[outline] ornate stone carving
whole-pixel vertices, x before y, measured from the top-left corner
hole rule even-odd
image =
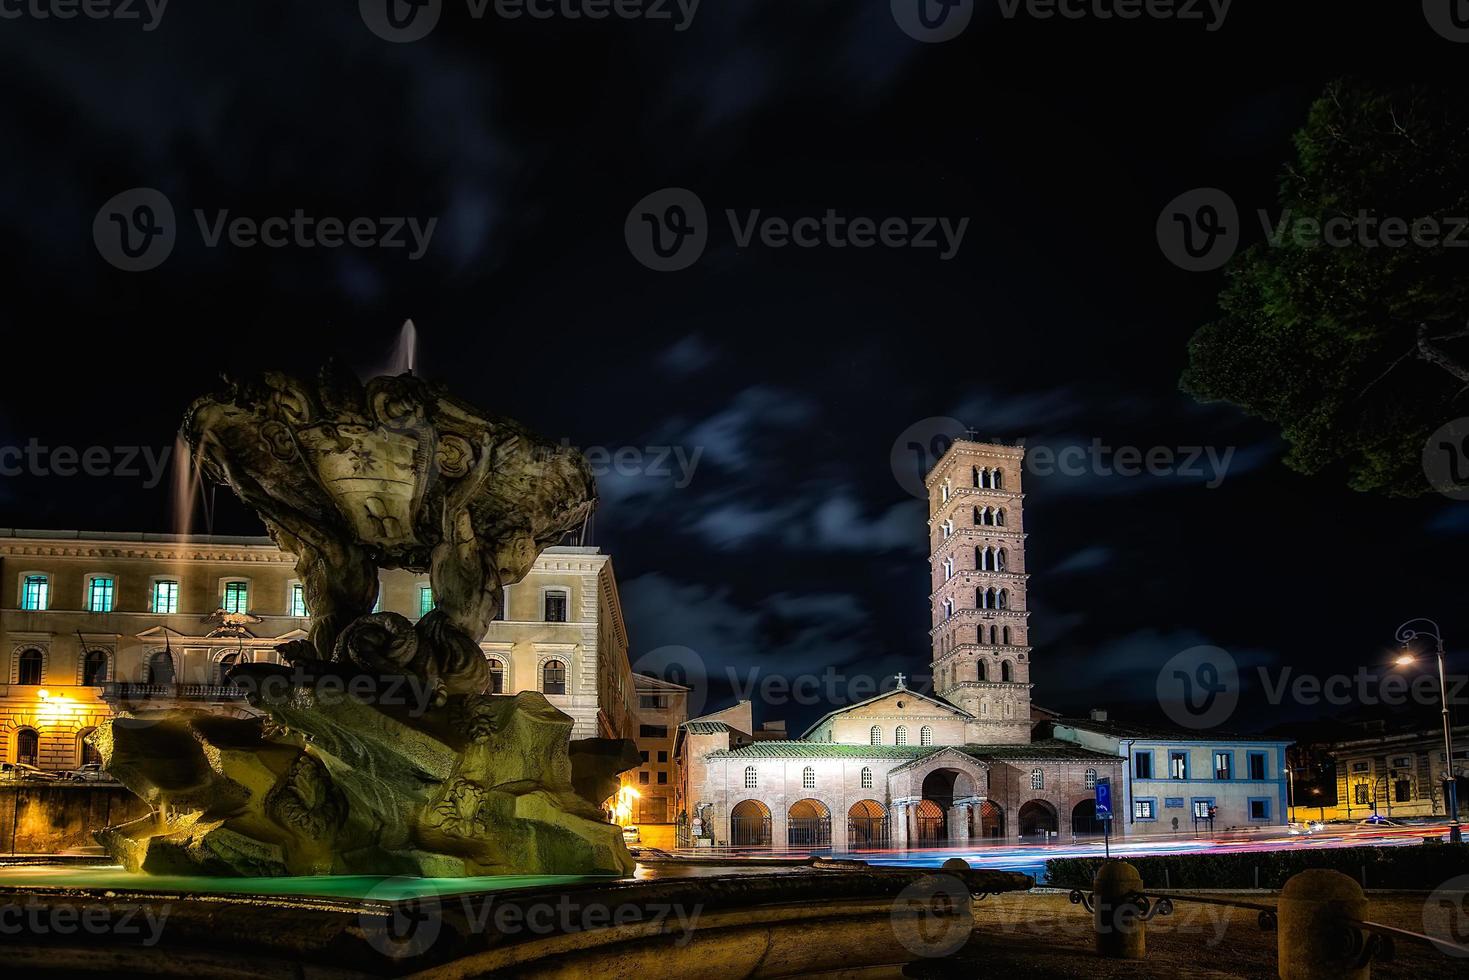
[[[98,834],[111,854],[133,870],[240,874],[409,873],[444,876],[508,873],[628,873],[634,868],[618,828],[605,822],[600,804],[639,758],[631,742],[570,744],[571,720],[537,693],[488,696],[489,663],[478,645],[498,611],[504,586],[521,579],[544,548],[583,524],[596,499],[589,467],[581,455],[537,438],[513,422],[492,418],[411,375],[361,382],[328,368],[314,385],[274,373],[194,403],[183,431],[206,475],[226,484],[259,513],[280,548],[295,554],[312,620],[309,640],[295,639],[277,648],[285,665],[244,663],[227,674],[265,717],[240,721],[183,711],[119,717],[96,738],[106,769],[155,806],[155,815]],[[415,623],[395,613],[372,613],[383,566],[428,572],[436,607]]]

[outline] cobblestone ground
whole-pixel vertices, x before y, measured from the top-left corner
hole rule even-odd
[[[1173,916],[1156,918],[1148,924],[1146,960],[1141,962],[1106,961],[1095,956],[1089,916],[1062,893],[1022,893],[992,897],[975,903],[977,935],[960,953],[948,960],[921,964],[911,972],[917,976],[999,976],[1005,979],[1053,977],[1122,978],[1133,980],[1192,978],[1265,978],[1278,976],[1276,934],[1260,930],[1255,912],[1178,901]],[[1469,977],[1469,959],[1452,958],[1427,946],[1398,941],[1394,961],[1373,963],[1373,978]],[[1373,920],[1422,933],[1424,894],[1371,895]],[[1276,896],[1254,893],[1217,897],[1273,905]]]

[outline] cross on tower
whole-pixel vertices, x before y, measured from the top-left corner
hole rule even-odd
[[[896,684],[898,689],[905,689],[905,675],[900,672],[895,675]]]

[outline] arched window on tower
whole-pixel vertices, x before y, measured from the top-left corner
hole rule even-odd
[[[973,479],[973,486],[976,488],[982,488],[982,471],[978,466],[972,467]]]
[[[907,745],[907,728],[903,725],[898,725],[895,731],[895,744],[901,746]]]
[[[951,579],[953,575],[954,567],[952,559],[947,559],[943,562],[944,576],[946,582]]]
[[[920,728],[920,746],[928,746],[933,744],[933,732],[930,726],[925,725]]]
[[[1009,626],[1005,626],[1003,629],[1003,644],[1007,646],[1011,645],[1011,631]]]
[[[878,745],[882,744],[881,726],[873,725],[869,731],[869,739],[871,745]]]
[[[1005,511],[1002,509],[996,509],[993,513],[993,523],[997,526],[1005,526]]]
[[[1007,553],[1006,549],[1001,548],[996,551],[996,570],[1005,572],[1007,564]]]
[[[984,522],[983,519],[984,509],[977,506],[973,508],[973,520],[972,522],[974,526],[982,526]]]
[[[997,468],[993,472],[993,477],[992,484],[995,489],[1003,489],[1003,474],[1001,469]]]
[[[989,635],[990,645],[997,645],[997,627],[992,625],[989,630]]]
[[[865,789],[869,789],[873,788],[873,773],[871,767],[864,767],[861,771],[861,788]]]
[[[976,600],[977,608],[982,609],[988,608],[988,590],[985,588],[980,588],[976,590]]]
[[[951,597],[943,601],[942,608],[945,619],[953,618],[954,613],[954,601]]]
[[[987,681],[987,663],[982,659],[977,662],[976,677],[977,680],[982,682]]]
[[[1013,668],[1010,660],[1004,660],[1001,665],[1001,682],[1009,682],[1013,681]]]
[[[1007,609],[1009,602],[1009,594],[1007,589],[1000,589],[997,593],[997,603],[995,608],[1000,609]]]

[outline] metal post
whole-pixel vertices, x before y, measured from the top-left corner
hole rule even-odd
[[[1450,818],[1450,840],[1454,843],[1462,843],[1462,832],[1459,817],[1450,714],[1448,706],[1445,667],[1445,649],[1441,635],[1437,635],[1437,658],[1442,704],[1442,720],[1445,743],[1446,762],[1445,783],[1445,800]]]

